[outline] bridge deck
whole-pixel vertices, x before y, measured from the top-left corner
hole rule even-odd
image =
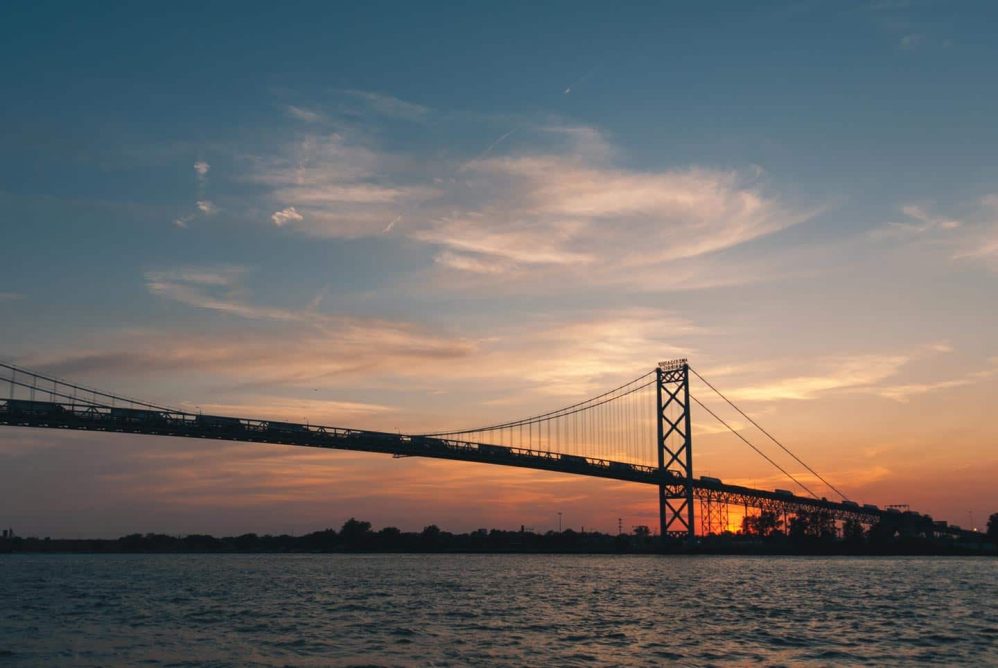
[[[194,414],[190,413],[10,399],[0,401],[0,425],[79,430],[276,444],[390,454],[397,457],[417,456],[527,468],[653,485],[676,485],[686,482],[671,472],[653,467],[553,452],[422,436],[324,426]],[[700,478],[692,481],[696,496],[726,503],[791,512],[802,509],[821,509],[829,511],[838,519],[855,519],[869,523],[888,512],[874,508],[722,483],[718,480]]]

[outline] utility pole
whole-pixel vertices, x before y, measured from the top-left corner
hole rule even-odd
[[[558,530],[560,534],[562,531],[562,512],[559,511],[557,514],[558,516]]]

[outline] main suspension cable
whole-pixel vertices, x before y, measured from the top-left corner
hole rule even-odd
[[[849,500],[847,496],[818,473],[789,449],[785,446],[768,431],[747,414],[693,368],[688,368],[703,382],[720,397],[784,451],[836,493],[844,500]]]
[[[183,411],[107,392],[67,381],[54,376],[42,374],[19,367],[11,363],[0,361],[0,368],[6,369],[11,372],[10,378],[0,378],[0,382],[7,382],[35,390],[44,394],[57,395],[64,398],[100,406],[108,406],[107,404],[96,401],[97,396],[115,401],[167,412],[182,413]],[[51,389],[29,385],[15,380],[17,374],[47,381],[54,385]],[[91,401],[87,401],[82,397],[78,397],[56,390],[56,386],[61,386],[84,393],[89,393],[93,396]]]
[[[694,400],[699,406],[705,410],[723,425],[756,452],[772,465],[784,474],[788,478],[805,490],[815,499],[819,498],[813,491],[787,471],[748,440],[692,394],[689,397]]]

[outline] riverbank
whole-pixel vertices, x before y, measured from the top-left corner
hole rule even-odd
[[[169,554],[305,554],[328,553],[553,554],[684,554],[707,555],[866,556],[996,556],[998,549],[982,535],[979,541],[908,537],[899,537],[882,542],[811,539],[794,539],[780,536],[770,538],[736,535],[700,538],[692,545],[683,540],[673,540],[663,543],[656,536],[645,536],[566,532],[541,534],[492,530],[461,534],[433,531],[417,533],[364,532],[354,535],[328,530],[299,536],[243,534],[239,536],[218,538],[206,535],[171,536],[162,534],[135,534],[115,539],[70,539],[22,537],[0,541],[0,553]]]

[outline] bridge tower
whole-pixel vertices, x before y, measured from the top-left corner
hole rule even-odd
[[[660,363],[656,370],[657,384],[657,449],[659,474],[667,481],[659,484],[659,507],[660,533],[661,537],[686,538],[691,541],[695,538],[693,484],[692,438],[689,386],[689,366],[686,358]]]

